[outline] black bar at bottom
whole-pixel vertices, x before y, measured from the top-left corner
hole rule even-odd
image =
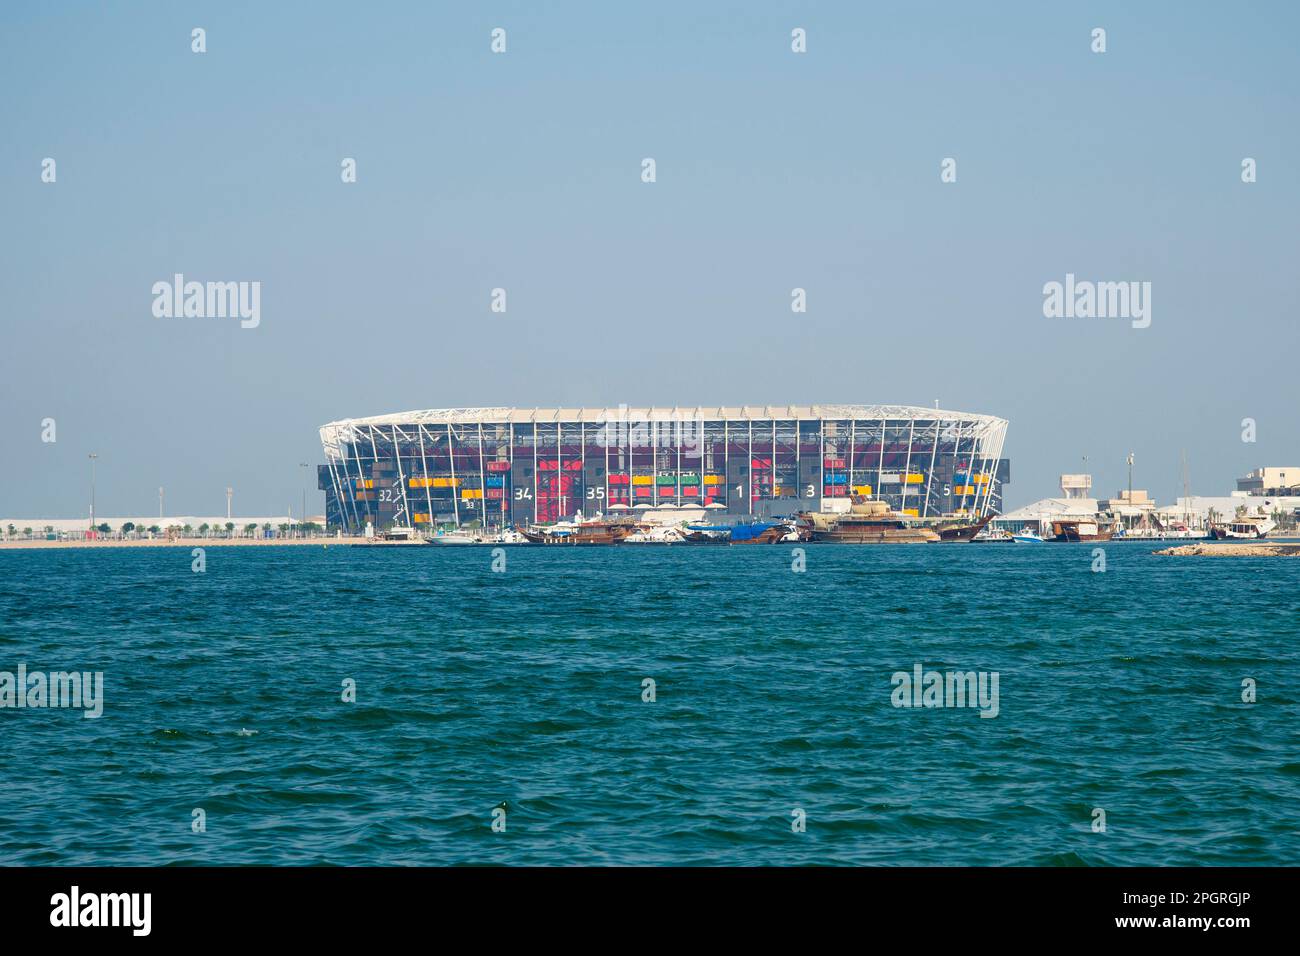
[[[522,940],[562,927],[567,940],[663,939],[664,926],[688,919],[704,933],[730,939],[816,931],[850,932],[860,939],[909,935],[951,945],[959,940],[1037,938],[1045,931],[1061,939],[1107,935],[1146,938],[1199,936],[1230,944],[1243,932],[1286,927],[1294,870],[1259,868],[1069,869],[880,868],[858,869],[560,868],[556,869],[222,868],[0,868],[0,920],[6,943],[35,935],[53,940],[75,934],[79,942],[131,936],[172,942],[315,941],[330,944],[436,931],[440,937],[462,930],[483,941]],[[116,921],[118,926],[85,926]]]

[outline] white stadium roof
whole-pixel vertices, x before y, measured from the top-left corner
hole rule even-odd
[[[983,437],[1006,429],[1008,422],[996,416],[917,406],[887,405],[818,404],[813,405],[751,406],[712,406],[565,408],[482,407],[419,410],[335,421],[320,427],[320,437],[327,451],[334,451],[360,431],[383,426],[409,427],[439,425],[570,423],[717,421],[819,420],[826,419],[963,422],[965,435]]]

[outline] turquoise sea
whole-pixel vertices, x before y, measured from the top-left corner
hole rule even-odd
[[[0,864],[918,864],[1037,865],[1300,865],[1300,559],[1158,558],[1151,544],[1108,543],[1105,573],[1094,573],[1093,545],[806,546],[806,572],[793,572],[791,546],[714,547],[508,548],[499,573],[488,548],[208,547],[205,573],[193,573],[188,548],[0,551],[0,671],[102,671],[104,716],[90,720],[74,709],[0,708]],[[984,719],[978,709],[894,707],[892,674],[922,670],[998,672],[998,716]],[[1245,680],[1255,681],[1255,703],[1242,702]],[[492,830],[496,807],[504,810],[505,832]],[[355,681],[356,702],[342,700],[347,680]],[[654,680],[654,701],[643,700],[644,679]]]

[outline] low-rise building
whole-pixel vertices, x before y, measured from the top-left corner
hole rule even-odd
[[[1300,495],[1300,466],[1284,467],[1265,466],[1248,472],[1246,476],[1237,479],[1237,490],[1252,496],[1277,496]]]

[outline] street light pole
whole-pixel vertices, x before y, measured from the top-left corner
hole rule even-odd
[[[300,514],[300,520],[299,525],[300,537],[305,537],[306,502],[308,473],[304,470],[303,478],[302,510]],[[300,467],[306,469],[310,467],[307,462],[299,462]]]
[[[158,490],[159,508],[159,513],[160,527],[164,516],[164,489],[161,485]]]
[[[98,456],[96,453],[89,453],[88,457],[90,461],[91,479],[91,491],[92,493],[90,507],[90,530],[94,532],[95,526],[95,461]]]

